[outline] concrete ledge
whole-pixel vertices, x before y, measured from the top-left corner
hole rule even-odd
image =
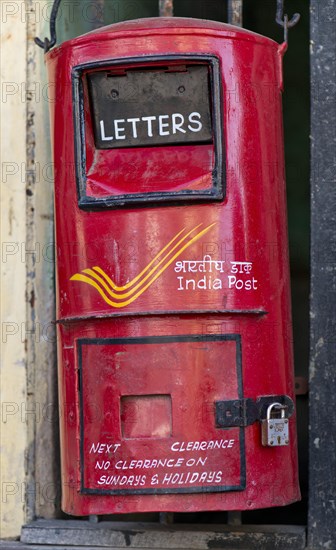
[[[128,548],[138,549],[195,550],[223,549],[238,550],[291,550],[300,550],[306,548],[306,532],[304,527],[298,526],[276,525],[272,526],[248,525],[237,526],[221,525],[163,525],[156,523],[106,522],[95,523],[78,520],[38,520],[22,528],[21,543],[31,545],[53,545],[59,550],[73,546],[93,549],[98,548],[110,548],[116,550]]]

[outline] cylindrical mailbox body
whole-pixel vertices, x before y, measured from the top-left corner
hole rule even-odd
[[[69,41],[47,54],[51,99],[51,116],[54,157],[57,260],[57,304],[63,510],[78,515],[157,511],[240,510],[283,505],[299,500],[295,420],[281,102],[282,50],[274,41],[244,30],[219,23],[176,18],[157,18],[117,24]],[[265,447],[266,414],[272,402],[278,418],[274,441]]]

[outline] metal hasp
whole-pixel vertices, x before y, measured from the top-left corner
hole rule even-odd
[[[286,411],[287,418],[291,417],[295,410],[295,406],[293,400],[289,397],[285,395],[270,395],[259,397],[255,400],[251,398],[246,398],[241,400],[215,401],[215,412],[216,426],[220,428],[227,428],[237,426],[245,427],[251,425],[256,422],[266,420],[269,407],[272,407],[275,402]]]

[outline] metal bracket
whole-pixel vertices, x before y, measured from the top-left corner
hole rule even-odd
[[[249,398],[215,402],[215,419],[216,427],[220,428],[239,427],[245,427],[253,424],[254,422],[266,419],[267,415],[267,410],[270,405],[275,402],[279,403],[286,408],[286,418],[290,418],[294,411],[294,402],[289,396],[283,395],[272,395],[259,397],[256,400]]]
[[[234,25],[242,27],[243,25],[243,0],[228,0],[228,23]]]
[[[277,0],[276,21],[280,26],[284,27],[284,41],[287,45],[288,41],[288,29],[293,27],[297,24],[300,19],[300,14],[296,13],[289,19],[288,15],[284,13],[284,0]]]
[[[173,0],[159,0],[159,16],[164,17],[172,17],[173,15]]]
[[[59,7],[61,0],[54,0],[50,17],[50,40],[46,36],[43,41],[36,36],[34,40],[36,44],[40,47],[44,49],[44,53],[46,53],[55,45],[57,41],[56,30],[56,20]]]

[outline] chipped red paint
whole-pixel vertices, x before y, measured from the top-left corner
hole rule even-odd
[[[57,310],[59,333],[59,375],[63,510],[74,515],[164,511],[239,510],[284,505],[299,500],[295,415],[290,420],[290,445],[276,448],[262,447],[260,421],[246,427],[218,428],[215,422],[215,402],[272,395],[294,396],[281,104],[281,46],[270,40],[245,30],[218,23],[176,18],[157,18],[115,24],[64,43],[46,55],[52,97],[50,104],[55,170],[55,200],[57,256]],[[183,64],[208,63],[204,56],[218,60],[220,109],[212,104],[213,133],[220,124],[221,149],[214,143],[102,150],[96,151],[85,75],[92,70],[162,67],[166,53],[173,71]],[[142,193],[144,200],[136,204],[113,204],[113,208],[78,205],[74,128],[74,67],[82,66],[79,78],[83,86],[83,121],[86,144],[77,168],[87,176],[87,195],[92,198]],[[225,174],[223,190],[219,185],[211,196],[214,181]],[[172,191],[172,200],[161,204],[159,196]],[[222,157],[221,175],[215,171]],[[194,202],[193,192],[204,195]],[[76,120],[77,147],[80,128]]]

